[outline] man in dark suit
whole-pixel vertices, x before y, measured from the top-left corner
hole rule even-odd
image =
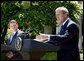
[[[69,13],[67,9],[68,8],[62,7],[58,7],[55,11],[56,17],[59,24],[60,26],[61,24],[61,27],[57,35],[40,35],[43,37],[41,38],[48,39],[47,43],[51,43],[52,44],[57,45],[61,48],[60,49],[57,53],[58,60],[80,60],[79,53],[78,45],[79,35],[79,30],[75,22],[72,21],[69,17]]]

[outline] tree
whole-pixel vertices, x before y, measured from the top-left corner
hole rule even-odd
[[[56,27],[56,22],[55,13],[55,9],[60,6],[64,6],[64,7],[68,8],[70,14],[70,18],[75,21],[77,22],[77,18],[84,12],[79,8],[81,8],[79,3],[75,3],[76,2],[78,1],[76,1],[75,0],[73,4],[73,1],[2,1],[1,4],[1,27],[4,27],[6,23],[7,25],[8,23],[11,19],[16,19],[19,23],[19,27],[22,29],[28,29],[26,28],[31,27],[34,31],[34,33],[38,33],[39,31],[42,32],[43,30],[43,25],[48,25],[52,27],[52,28],[55,27]]]

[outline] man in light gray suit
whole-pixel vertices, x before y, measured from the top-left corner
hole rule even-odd
[[[16,37],[22,33],[24,32],[18,29],[18,24],[16,20],[11,20],[8,25],[11,32],[6,35],[6,38],[5,43],[7,46],[5,47],[10,46],[10,47],[13,46],[14,48],[15,44],[15,41]],[[12,51],[14,50],[7,52],[6,55],[9,59],[10,60],[22,60],[23,58],[21,54],[17,51]],[[5,46],[5,45],[4,44],[4,46]]]
[[[8,25],[11,32],[12,33],[10,33],[6,35],[7,37],[6,41],[5,41],[7,45],[10,45],[13,41],[19,34],[23,33],[24,32],[18,29],[18,24],[16,20],[11,20]]]

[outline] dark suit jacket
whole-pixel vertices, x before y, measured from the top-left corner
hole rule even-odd
[[[78,46],[79,34],[79,30],[75,22],[74,22],[69,19],[64,25],[67,25],[65,26],[64,27],[62,31],[60,31],[60,35],[51,35],[50,37],[50,41],[46,43],[49,43],[60,46],[60,50],[58,52],[58,60],[79,60],[79,53]]]

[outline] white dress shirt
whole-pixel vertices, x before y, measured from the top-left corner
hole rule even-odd
[[[15,36],[16,31],[14,32],[10,35],[10,43],[12,41],[14,34]]]

